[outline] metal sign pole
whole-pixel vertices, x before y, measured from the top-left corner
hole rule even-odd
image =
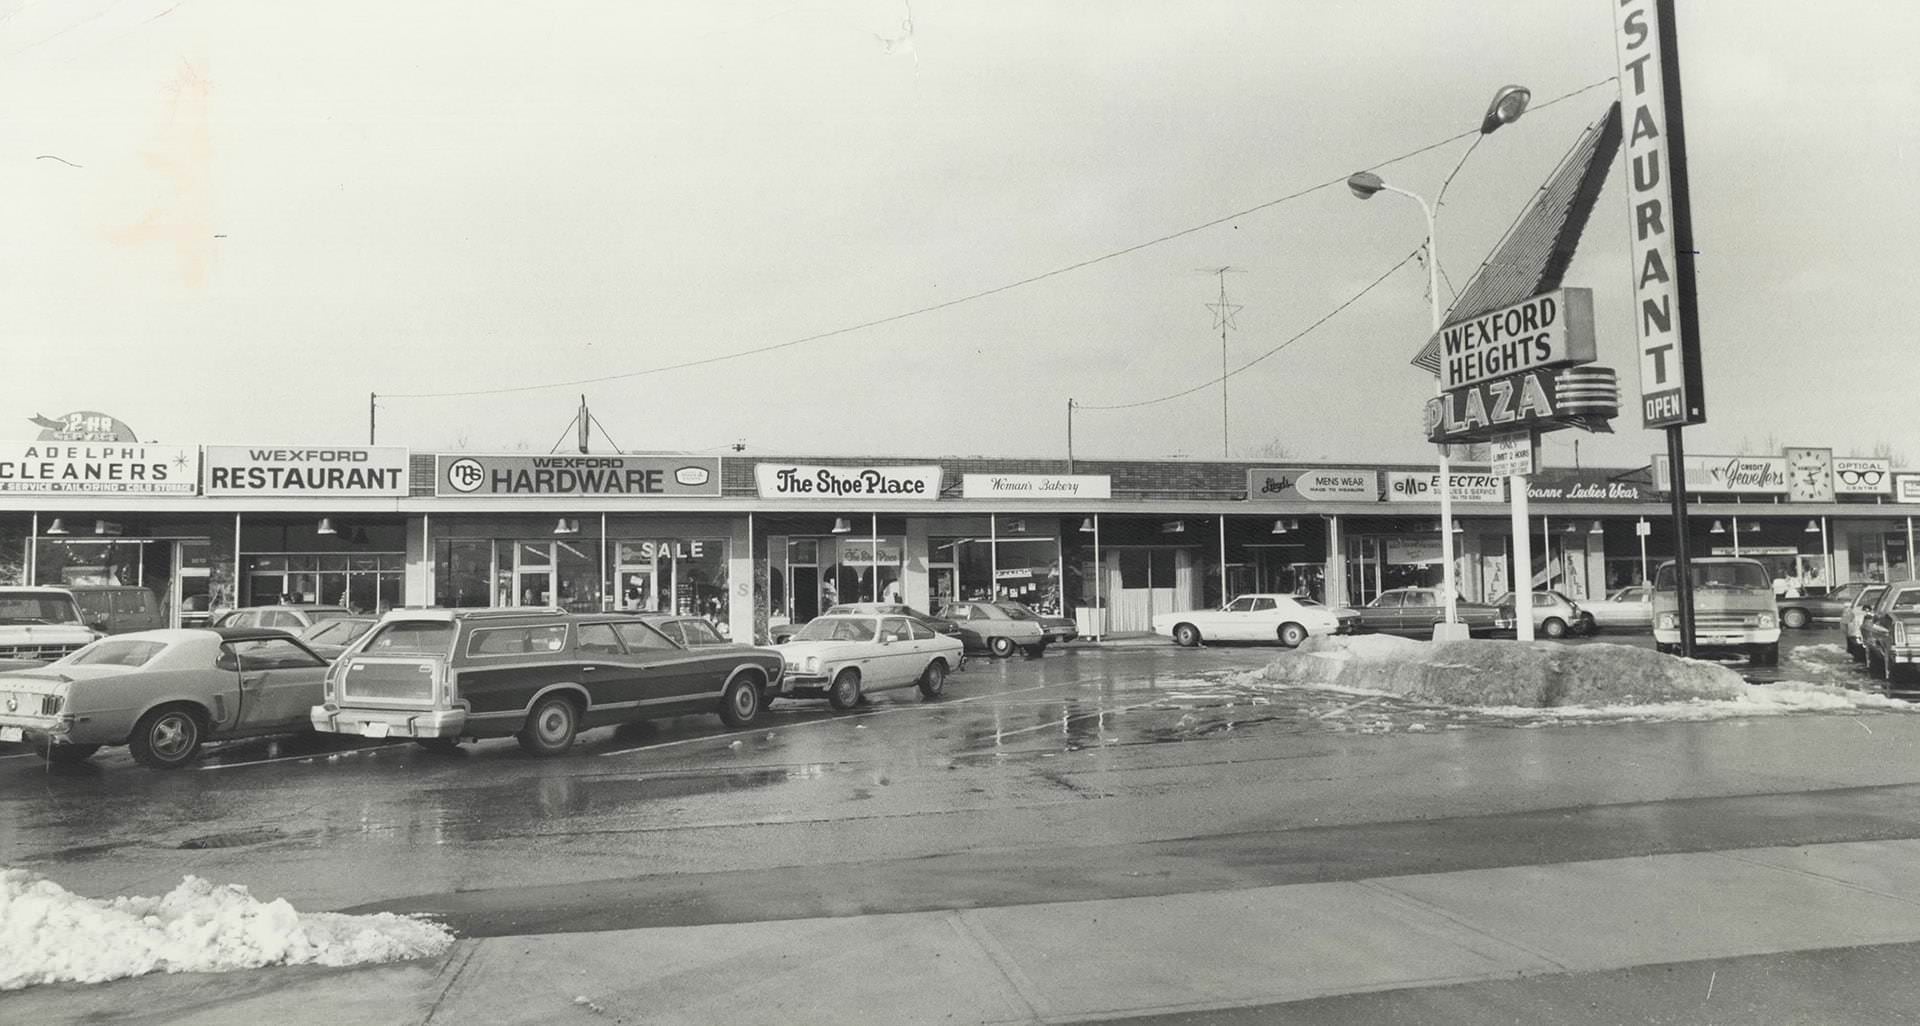
[[[1694,607],[1687,520],[1684,454],[1681,425],[1666,428],[1668,447],[1670,496],[1675,535],[1675,563],[1680,635],[1680,653],[1689,658],[1695,657]]]

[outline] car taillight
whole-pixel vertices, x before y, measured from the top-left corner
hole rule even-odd
[[[63,705],[63,696],[56,694],[42,695],[41,704],[41,714],[48,716],[59,715]]]
[[[1895,620],[1893,624],[1892,636],[1894,644],[1898,645],[1902,645],[1906,644],[1906,626],[1903,621]]]

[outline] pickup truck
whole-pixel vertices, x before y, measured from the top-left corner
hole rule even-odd
[[[1755,560],[1736,557],[1703,557],[1690,560],[1694,613],[1694,646],[1696,653],[1737,653],[1746,655],[1750,665],[1758,667],[1778,665],[1780,620],[1770,577],[1764,565]],[[1656,573],[1652,600],[1653,632],[1658,650],[1672,655],[1682,652],[1676,563],[1663,562]]]
[[[0,588],[0,671],[37,667],[61,658],[101,637],[84,619],[72,592],[64,588],[9,586]]]

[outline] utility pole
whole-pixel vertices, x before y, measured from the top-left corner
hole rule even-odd
[[[1067,404],[1066,438],[1067,444],[1067,473],[1071,476],[1074,472],[1073,435],[1073,412],[1075,403],[1073,398],[1068,398]]]
[[[578,451],[583,454],[588,453],[590,448],[590,414],[585,395],[583,393],[580,397],[580,408],[576,419],[578,427],[577,444]]]
[[[1202,273],[1216,275],[1219,281],[1219,296],[1217,302],[1206,306],[1215,313],[1214,327],[1220,330],[1221,338],[1222,457],[1226,459],[1229,455],[1228,378],[1228,330],[1237,327],[1233,317],[1243,306],[1229,303],[1225,286],[1226,273],[1247,273],[1242,269],[1230,266],[1221,266],[1216,268],[1202,269]]]
[[[368,408],[369,420],[369,446],[375,445],[376,429],[376,403],[377,395],[370,391]]]

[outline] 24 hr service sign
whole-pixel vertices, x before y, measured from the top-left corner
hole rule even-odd
[[[280,448],[268,446],[209,446],[203,447],[202,490],[206,496],[272,495],[277,496],[406,496],[409,489],[408,450],[402,447],[342,447]]]
[[[722,490],[718,457],[635,455],[475,455],[440,453],[436,455],[435,495],[445,497],[559,496],[625,498],[719,496]]]

